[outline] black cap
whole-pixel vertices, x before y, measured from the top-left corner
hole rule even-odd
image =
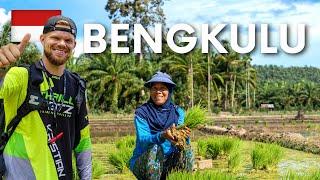
[[[47,32],[58,31],[63,31],[71,33],[75,38],[77,33],[77,28],[73,20],[67,17],[60,15],[56,16],[53,16],[49,18],[44,26],[43,33],[44,34],[49,33]],[[60,21],[64,21],[68,23],[70,27],[71,28],[57,27],[56,28],[56,24]]]

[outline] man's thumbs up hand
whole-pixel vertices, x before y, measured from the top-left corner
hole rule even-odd
[[[31,34],[26,34],[22,40],[18,45],[10,43],[10,44],[0,47],[0,67],[5,67],[15,62],[21,55],[24,51],[25,48],[29,42],[30,38],[31,38]]]

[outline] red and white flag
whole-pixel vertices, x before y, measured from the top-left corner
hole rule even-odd
[[[11,41],[14,42],[20,42],[24,36],[25,34],[30,33],[31,37],[30,41],[33,42],[40,41],[40,36],[43,32],[43,28],[47,20],[52,16],[61,15],[61,10],[12,10],[11,15]]]

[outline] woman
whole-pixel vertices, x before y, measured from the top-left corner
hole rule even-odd
[[[179,150],[173,143],[175,140],[169,129],[170,127],[175,128],[175,125],[179,125],[183,124],[185,115],[183,109],[173,104],[171,100],[171,96],[176,85],[168,74],[160,72],[157,72],[149,81],[145,83],[145,87],[150,88],[150,100],[136,109],[134,121],[136,130],[136,146],[131,159],[130,160],[130,168],[137,179],[165,179],[169,172],[174,169],[180,169],[188,171],[192,171],[193,159],[193,154],[190,146],[183,150]],[[190,136],[190,129],[186,127],[182,131],[185,131],[185,137],[187,140],[187,144],[190,144],[189,134]]]

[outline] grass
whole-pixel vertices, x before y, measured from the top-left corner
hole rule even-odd
[[[115,143],[117,149],[134,148],[135,144],[135,137],[133,136],[126,136],[122,138]]]
[[[176,172],[169,174],[168,178],[166,179],[171,180],[228,180],[239,179],[238,177],[231,174],[226,173],[217,171],[209,170],[205,170],[207,171],[198,171],[194,173],[184,172]]]
[[[233,172],[233,171],[237,171],[240,168],[242,159],[242,155],[240,151],[240,148],[236,149],[234,149],[231,153],[228,158],[228,166],[229,170]]]
[[[215,138],[210,138],[203,140],[199,140],[197,146],[197,148],[199,155],[205,157],[215,159],[220,155],[222,155],[229,156],[234,150],[239,149],[240,144],[240,140],[236,138],[226,137],[213,137]]]
[[[108,156],[108,162],[114,166],[115,168],[121,172],[128,171],[129,167],[129,161],[132,155],[134,146],[135,144],[135,138],[132,136],[127,136],[122,138],[118,141],[115,144],[117,150],[115,152],[111,152]]]
[[[315,171],[311,171],[306,173],[299,173],[292,171],[288,171],[288,172],[285,177],[281,178],[284,180],[316,180],[320,179],[320,170],[313,170]]]
[[[279,145],[271,144],[265,144],[257,143],[254,147],[252,151],[251,156],[253,167],[255,169],[268,169],[272,167],[275,167],[279,162],[283,154],[283,150]]]
[[[110,153],[110,155],[108,157],[108,162],[113,165],[116,169],[120,171],[121,173],[128,170],[129,168],[129,161],[132,155],[132,150],[130,149],[126,148],[124,149],[120,149],[115,152]]]
[[[254,148],[256,143],[248,141],[241,141],[239,150],[241,155],[240,165],[233,170],[228,163],[229,159],[224,156],[221,156],[213,161],[213,170],[200,171],[199,173],[210,171],[217,170],[222,173],[240,179],[244,177],[248,179],[286,179],[287,173],[290,169],[294,169],[297,173],[301,172],[305,172],[311,177],[312,173],[312,169],[320,169],[320,159],[319,155],[316,155],[299,151],[283,148],[281,148],[284,153],[282,158],[279,163],[276,170],[253,170],[253,167],[251,159],[251,153]],[[101,162],[100,164],[105,173],[99,177],[95,177],[94,179],[98,179],[105,180],[103,179],[118,180],[128,180],[135,179],[133,175],[130,171],[125,171],[122,173],[118,170],[112,165],[108,162],[107,157],[110,154],[117,151],[116,144],[121,139],[117,139],[114,143],[114,141],[110,142],[97,144],[93,144],[93,159],[99,160]],[[201,144],[200,141],[206,141],[212,138],[206,138],[202,137],[198,137],[199,141],[192,141],[192,145],[195,149],[196,154],[198,148],[197,144]],[[234,151],[231,151],[230,156],[231,158]],[[310,161],[314,161],[311,164]],[[200,180],[200,178],[195,179]],[[298,176],[301,174],[297,174]]]

